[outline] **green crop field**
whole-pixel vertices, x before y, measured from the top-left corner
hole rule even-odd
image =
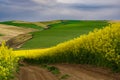
[[[55,21],[39,22],[28,22],[12,21],[0,22],[0,24],[12,25],[20,27],[30,28],[39,29],[40,31],[35,32],[31,33],[33,36],[33,38],[25,43],[21,48],[22,49],[28,49],[43,48],[51,47],[56,45],[62,42],[70,40],[76,37],[78,37],[82,34],[88,34],[91,30],[92,32],[95,28],[99,28],[98,29],[103,27],[107,25],[108,23],[107,21],[93,20],[95,21],[83,20],[84,21],[80,20],[55,20]],[[50,28],[46,30],[43,29],[44,25],[48,26],[49,24]]]
[[[93,20],[95,21],[85,20],[54,20],[54,21],[38,22],[30,22],[16,21],[12,21],[0,22],[0,24],[12,25],[20,27],[31,28],[39,29],[40,31],[35,32],[31,33],[33,36],[33,38],[25,43],[21,48],[22,49],[28,49],[43,48],[51,47],[56,45],[62,42],[63,42],[67,41],[76,37],[78,37],[82,34],[87,34],[90,32],[88,31],[92,31],[96,28],[98,28],[98,29],[103,27],[107,25],[108,23],[107,21]],[[47,27],[49,24],[50,28],[45,30],[44,29],[43,27],[46,25]]]
[[[62,42],[67,41],[76,37],[78,37],[82,34],[86,34],[90,31],[92,31],[96,28],[102,28],[102,27],[107,25],[108,24],[107,21],[81,21],[70,20],[66,21],[62,21],[61,23],[49,25],[52,26],[49,29],[41,31],[40,33],[40,31],[32,33],[33,35],[33,39],[32,39],[25,43],[21,49],[27,49],[40,48],[44,48],[53,46],[57,45],[57,44]]]

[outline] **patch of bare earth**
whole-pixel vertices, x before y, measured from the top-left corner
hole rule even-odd
[[[58,78],[50,72],[48,72],[48,71],[44,69],[39,67],[40,66],[29,66],[31,65],[27,66],[20,67],[20,71],[18,75],[17,76],[16,80],[58,80]]]
[[[0,24],[0,34],[3,34],[3,36],[0,36],[0,42],[4,40],[6,41],[16,36],[22,34],[24,34],[35,31],[37,30],[30,28],[24,28],[13,26],[6,25]]]
[[[58,67],[60,70],[62,74],[67,74],[71,76],[67,79],[65,80],[120,80],[120,74],[114,74],[110,71],[105,69],[93,67],[94,66],[83,65],[69,64],[59,64],[55,66]]]
[[[108,70],[100,68],[96,68],[91,66],[84,65],[68,64],[54,64],[53,66],[57,67],[60,71],[61,72],[59,76],[54,75],[50,72],[49,71],[38,66],[33,66],[29,65],[20,67],[20,71],[18,75],[17,76],[16,80],[120,80],[120,74],[115,73],[117,74],[111,72]],[[61,76],[66,74],[70,76],[69,77],[65,79],[60,79],[60,75]]]

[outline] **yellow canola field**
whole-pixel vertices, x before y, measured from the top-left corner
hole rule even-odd
[[[61,43],[53,47],[45,49],[41,49],[27,50],[14,51],[13,53],[17,56],[23,57],[27,59],[35,59],[40,61],[57,62],[71,62],[93,64],[107,66],[105,65],[112,66],[112,65],[113,64],[120,65],[120,23],[118,22],[114,22],[116,23],[110,23],[108,27],[107,25],[105,28],[97,30],[96,28],[93,32],[89,32],[89,34],[87,35],[82,35],[79,37],[72,40]],[[110,62],[105,62],[108,61]],[[107,64],[110,63],[111,63],[111,64]]]
[[[119,33],[120,31],[119,32],[120,24],[119,22],[113,22],[115,23],[111,22],[113,23],[111,24],[104,29],[96,30],[93,31],[95,32],[91,32],[87,35],[82,35],[82,36],[69,41],[59,44],[57,46],[49,48],[44,49],[40,49],[26,50],[21,50],[13,51],[13,52],[16,56],[20,56],[21,57],[22,56],[28,58],[34,58],[39,56],[46,55],[46,53],[47,53],[51,52],[50,53],[55,51],[51,51],[53,50],[62,49],[63,50],[69,48],[70,45],[74,44],[79,45],[75,43],[79,43],[86,42],[83,40],[87,39],[85,40],[91,40],[93,38],[94,38],[95,35],[93,34],[97,32],[97,34],[99,34],[103,32],[104,31],[105,32],[106,31],[110,31],[112,26],[113,29],[111,30],[114,31],[116,29],[117,32],[115,33],[117,34],[118,31]],[[90,47],[88,46],[86,46],[87,50],[89,48],[90,50]],[[109,35],[106,35],[106,37],[109,37]],[[88,39],[88,35],[89,37],[90,39]],[[77,47],[79,46],[75,46],[73,47]],[[111,35],[115,36],[112,34],[111,34]],[[91,45],[93,44],[91,43],[90,43]],[[114,28],[115,26],[116,28]],[[98,45],[97,43],[96,45]],[[99,50],[101,50],[100,48]]]
[[[13,54],[18,57],[32,58],[36,58],[37,56],[41,56],[45,54],[43,53],[45,53],[51,48],[47,48],[45,49],[37,49],[25,50],[21,50],[13,51]]]

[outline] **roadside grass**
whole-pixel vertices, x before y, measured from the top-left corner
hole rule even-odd
[[[57,67],[48,65],[46,64],[42,64],[41,67],[46,69],[53,74],[56,75],[60,74],[60,71]]]
[[[61,74],[60,70],[55,66],[50,65],[46,64],[43,64],[39,67],[46,69],[53,74],[59,78],[59,80],[65,80],[69,78],[70,76],[71,75],[65,74]]]
[[[61,23],[54,24],[50,25],[51,27],[49,29],[41,31],[35,32],[32,33],[33,37],[32,39],[28,41],[23,45],[21,49],[29,49],[44,48],[51,47],[56,45],[62,42],[63,42],[67,41],[76,37],[78,37],[83,34],[88,34],[90,30],[91,31],[92,31],[96,28],[102,28],[107,25],[108,25],[108,22],[106,21],[88,21],[72,20],[64,20],[62,21],[61,22]]]
[[[60,79],[60,80],[64,80],[69,78],[71,76],[67,74],[65,74],[61,76]]]

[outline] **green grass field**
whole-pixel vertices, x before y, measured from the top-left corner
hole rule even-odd
[[[56,24],[49,25],[52,27],[50,29],[44,30],[40,32],[40,31],[32,33],[33,35],[33,39],[32,39],[25,43],[21,49],[28,49],[41,48],[45,48],[49,47],[54,46],[62,42],[67,41],[76,37],[78,37],[82,34],[86,34],[90,31],[92,31],[96,28],[102,28],[102,27],[107,25],[107,21],[81,21],[67,20],[69,21],[64,21],[60,23]]]
[[[15,26],[29,28],[39,29],[41,31],[30,33],[33,34],[33,38],[25,43],[21,48],[22,49],[28,49],[43,48],[51,47],[56,45],[62,42],[64,42],[80,36],[82,34],[88,34],[90,30],[91,31],[92,31],[96,28],[98,28],[98,29],[103,27],[107,25],[109,23],[106,21],[102,21],[98,20],[94,21],[86,20],[54,20],[54,21],[38,22],[32,22],[16,21],[12,21],[0,22],[0,24],[14,25]],[[44,25],[48,26],[49,24],[50,28],[46,30],[43,29]],[[44,24],[43,26],[40,24]]]

